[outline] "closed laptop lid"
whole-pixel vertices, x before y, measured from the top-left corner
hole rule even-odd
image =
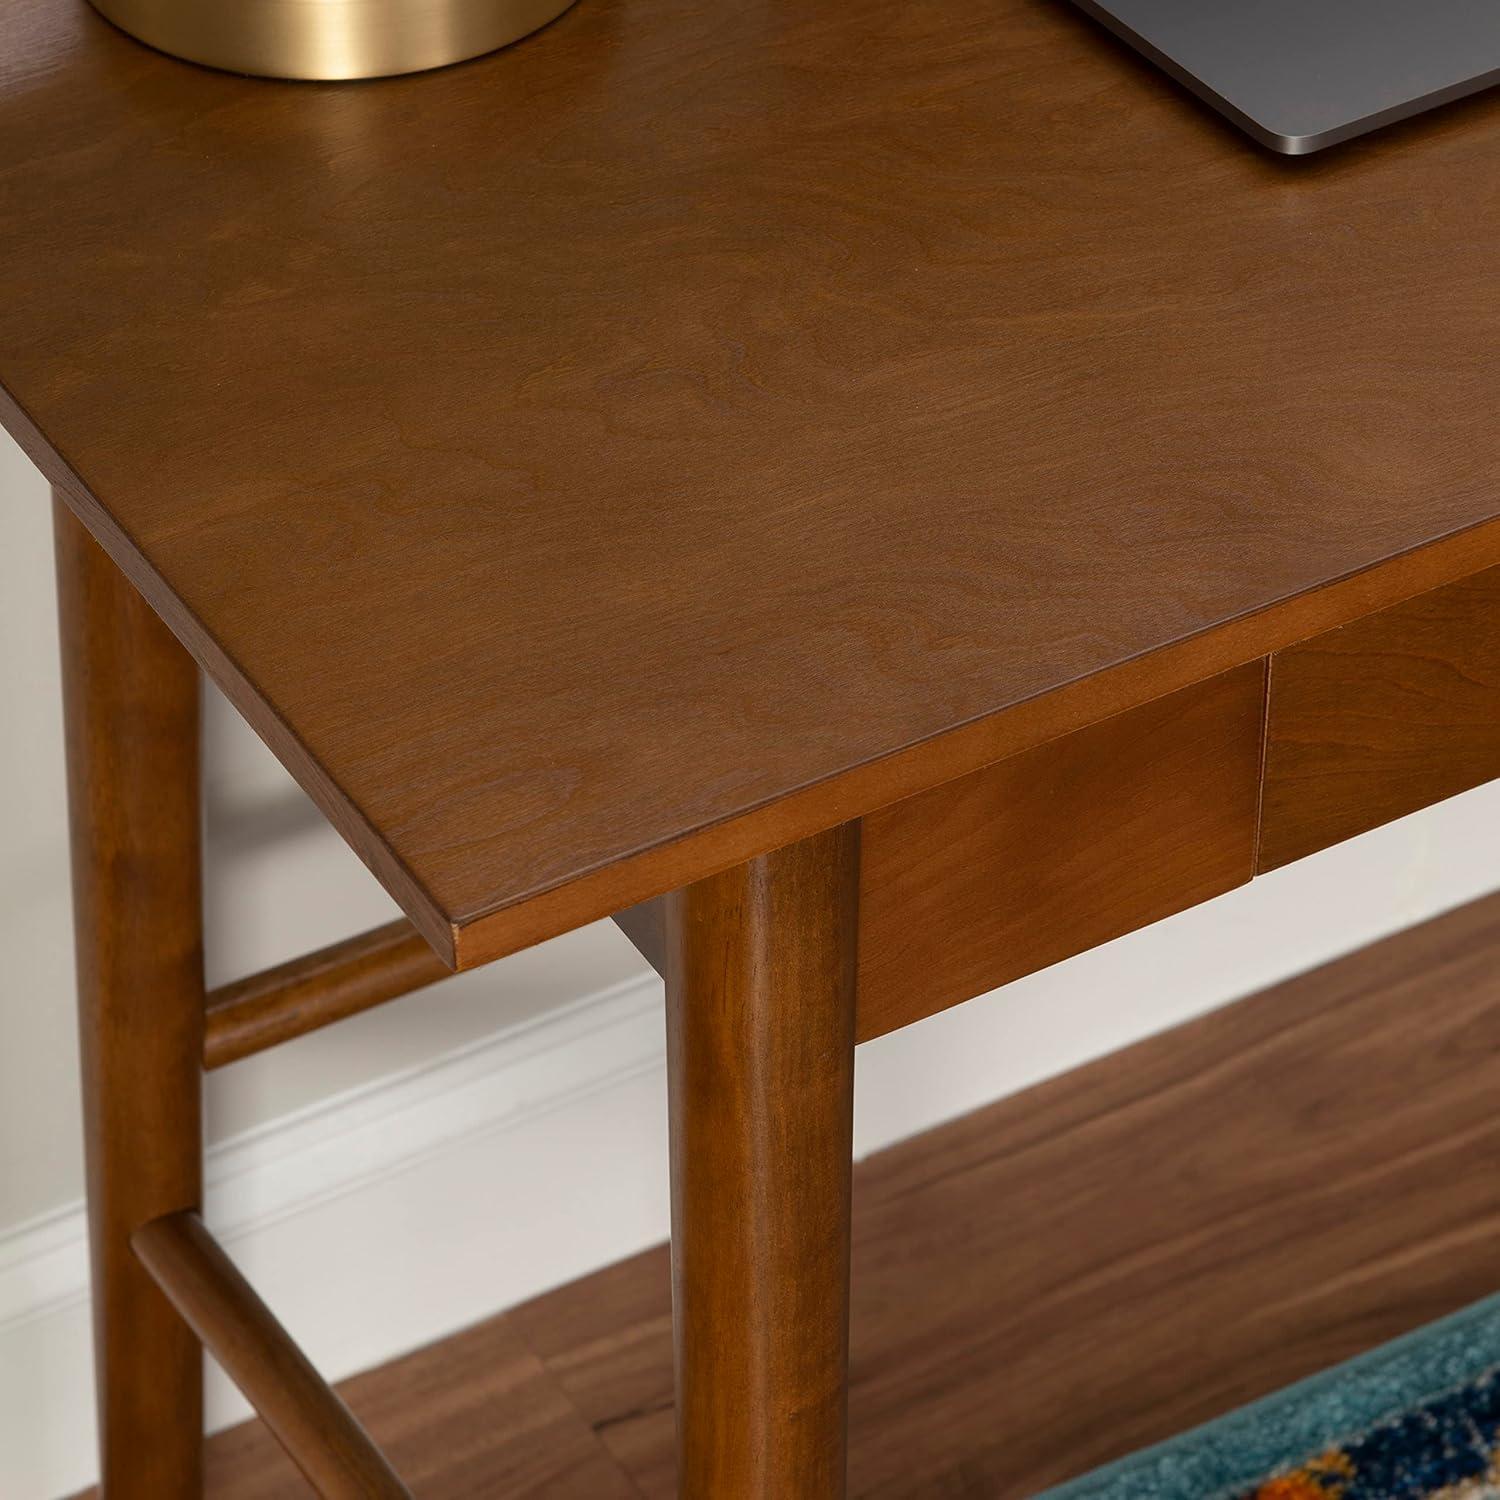
[[[1075,0],[1082,7],[1267,146],[1290,154],[1311,151],[1500,82],[1500,0]]]

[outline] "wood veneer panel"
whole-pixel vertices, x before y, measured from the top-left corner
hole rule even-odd
[[[859,1037],[868,1040],[1243,884],[1253,874],[1264,693],[1264,665],[1253,663],[873,814],[864,821],[860,930]]]
[[[881,1153],[855,1167],[850,1494],[870,1500],[1020,1500],[1078,1472],[1174,1434],[1494,1292],[1500,1216],[1500,967],[1500,897],[1493,897]],[[671,1311],[665,1247],[555,1292],[508,1316],[648,1500],[672,1500]]]
[[[233,79],[149,53],[78,4],[14,0],[0,8],[0,363],[5,421],[445,956],[468,966],[832,826],[1500,559],[1494,244],[1500,241],[1500,101],[1481,98],[1302,163],[1262,154],[1065,6],[1034,0],[829,0],[779,7],[590,0],[520,47],[431,75],[340,89]]]
[[[1260,870],[1273,869],[1500,775],[1500,568],[1432,592],[1277,654],[1272,663]]]

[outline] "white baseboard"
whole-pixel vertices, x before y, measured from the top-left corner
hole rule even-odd
[[[658,1241],[666,1234],[664,1042],[660,984],[638,978],[427,1064],[321,1104],[210,1150],[206,1165],[206,1216],[247,1275],[324,1372],[334,1379],[369,1367]],[[7,1500],[50,1500],[92,1483],[96,1476],[85,1219],[79,1204],[0,1237],[0,1495]],[[249,1415],[243,1399],[211,1368],[208,1423],[215,1430]]]
[[[206,1215],[254,1284],[319,1367],[333,1379],[373,1366],[663,1239],[668,1231],[664,1033],[659,982],[635,977],[413,1069],[398,1072],[210,1150]],[[1493,889],[1500,836],[1500,782],[1261,879],[1231,894],[861,1048],[856,1093],[856,1155],[863,1155]],[[0,1235],[0,1498],[50,1500],[92,1482],[95,1473],[83,1212],[79,1206]],[[243,1401],[215,1374],[209,1386],[210,1425],[217,1429],[247,1415]]]

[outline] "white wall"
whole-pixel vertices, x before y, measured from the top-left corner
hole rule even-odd
[[[349,1374],[666,1235],[665,1128],[659,987],[615,929],[603,923],[218,1073],[209,1081],[210,1215],[259,1287],[330,1375]],[[92,1477],[71,944],[48,496],[42,479],[0,438],[0,706],[0,1315],[0,1496],[34,1500],[71,1491]],[[1500,783],[1416,816],[1011,987],[1002,1003],[976,1002],[860,1049],[857,1103],[858,1150],[867,1152],[1500,885]],[[386,921],[394,907],[226,705],[210,692],[206,728],[210,984]],[[217,1425],[244,1413],[237,1397],[215,1382],[210,1414]],[[340,1246],[338,1278],[318,1275]]]

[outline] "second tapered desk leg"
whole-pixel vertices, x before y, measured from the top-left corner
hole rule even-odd
[[[197,670],[190,658],[75,518],[58,502],[56,537],[73,866],[102,1500],[188,1500],[201,1494],[202,1354],[197,1340],[132,1254],[129,1236],[146,1221],[199,1204],[201,1176],[201,1068],[204,1002],[201,939]]]
[[[672,1148],[672,1250],[677,1369],[679,1493],[686,1500],[839,1500],[845,1493],[853,1055],[857,929],[858,829],[851,825],[777,851],[677,892],[668,906],[668,1039]]]

